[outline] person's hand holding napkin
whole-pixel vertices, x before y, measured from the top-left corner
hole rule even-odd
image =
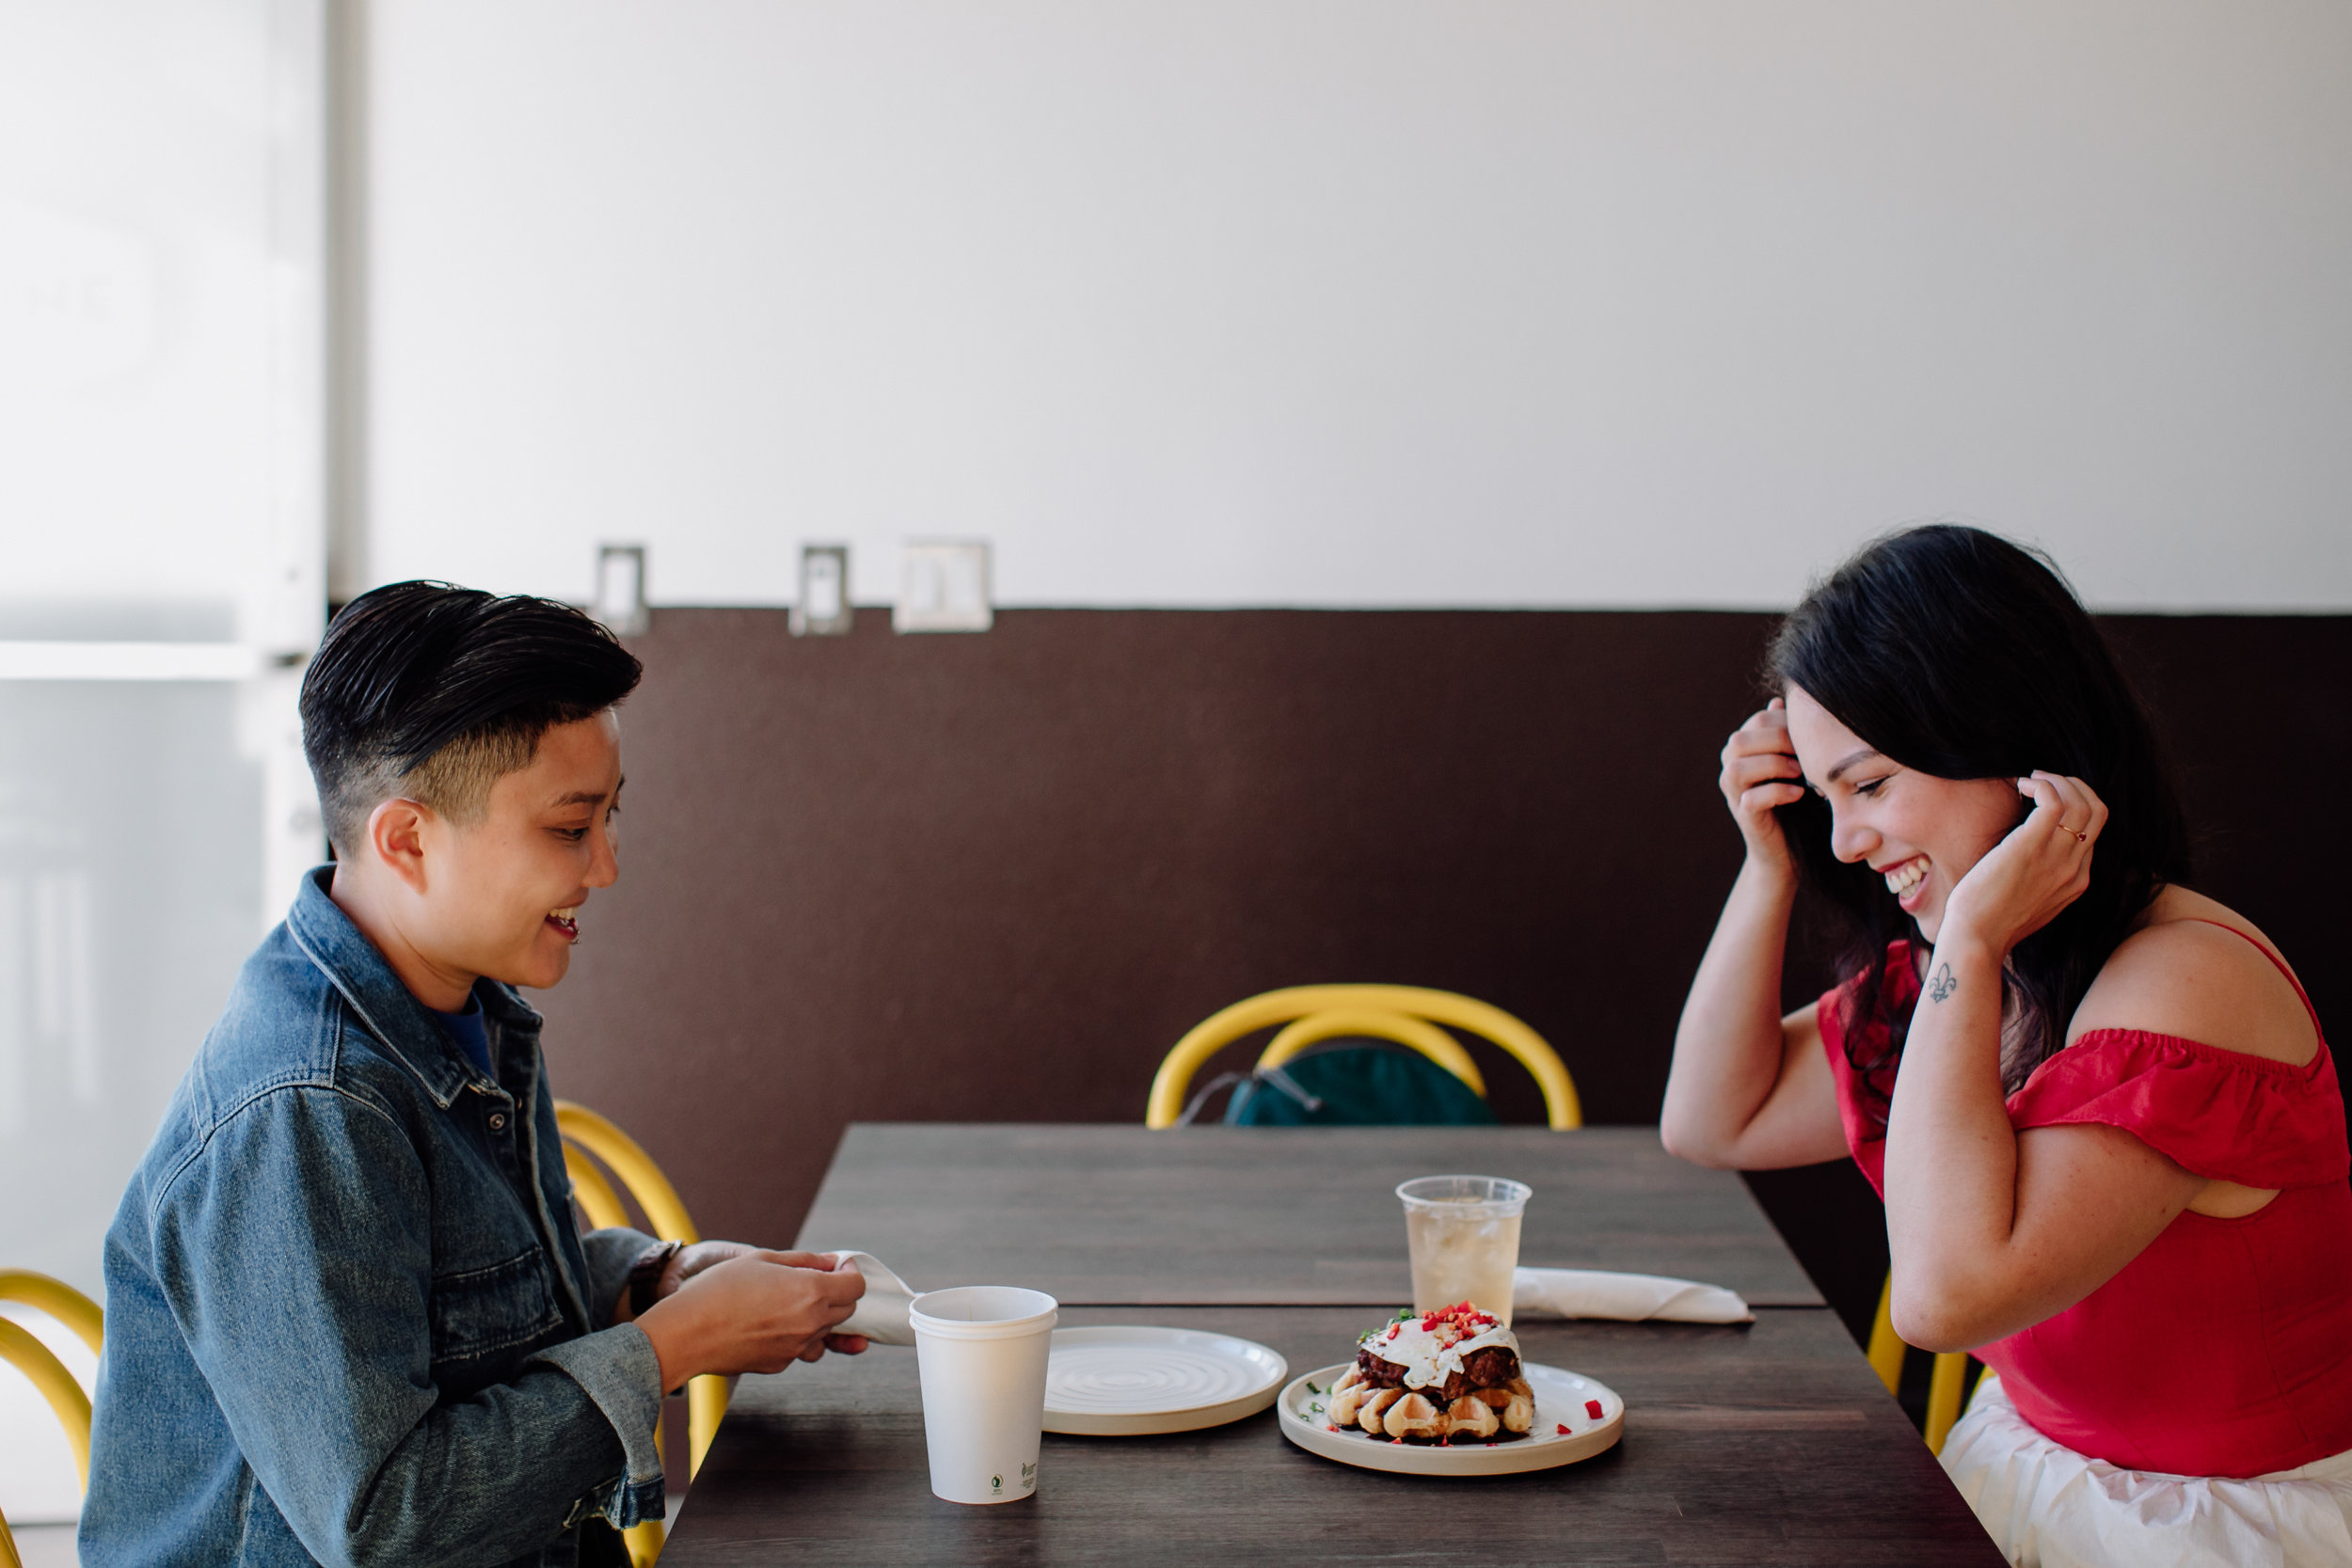
[[[854,1251],[832,1252],[837,1267],[845,1263],[854,1267],[866,1279],[866,1289],[852,1315],[834,1329],[834,1334],[862,1336],[873,1344],[913,1346],[915,1341],[908,1309],[918,1293],[870,1254]]]
[[[1714,1323],[1751,1322],[1754,1315],[1739,1294],[1720,1287],[1668,1277],[1613,1272],[1518,1267],[1514,1271],[1513,1315],[1630,1321],[1650,1320]]]

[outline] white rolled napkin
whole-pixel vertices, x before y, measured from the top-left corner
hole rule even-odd
[[[1741,1296],[1724,1288],[1675,1278],[1616,1272],[1518,1267],[1514,1272],[1513,1314],[1629,1321],[1651,1320],[1715,1323],[1753,1322],[1753,1314]]]
[[[838,1334],[862,1336],[876,1344],[912,1346],[916,1342],[910,1316],[911,1303],[918,1293],[870,1254],[855,1251],[832,1252],[837,1267],[844,1262],[853,1265],[866,1279],[866,1289],[852,1315],[833,1331]]]

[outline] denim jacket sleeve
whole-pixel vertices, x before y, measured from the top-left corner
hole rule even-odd
[[[610,1326],[612,1314],[635,1261],[648,1250],[661,1244],[657,1239],[630,1228],[614,1227],[585,1232],[580,1237],[588,1271],[589,1307],[598,1326]]]
[[[631,1323],[546,1347],[509,1377],[465,1397],[443,1400],[432,1377],[434,1268],[423,1169],[408,1135],[386,1109],[346,1089],[303,1082],[266,1089],[228,1116],[164,1185],[149,1213],[158,1281],[246,1460],[306,1549],[325,1565],[501,1563],[543,1546],[567,1525],[595,1513],[624,1526],[661,1513],[661,1481],[651,1441],[661,1396],[652,1343]],[[263,1214],[270,1244],[250,1244]]]

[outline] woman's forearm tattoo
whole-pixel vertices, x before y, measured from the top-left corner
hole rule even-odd
[[[1947,961],[1940,967],[1931,980],[1930,988],[1931,1001],[1939,1004],[1947,999],[1957,988],[1957,981]]]

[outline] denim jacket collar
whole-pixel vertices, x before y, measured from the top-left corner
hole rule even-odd
[[[335,867],[328,863],[305,875],[286,924],[293,940],[351,1005],[373,1035],[417,1078],[439,1108],[446,1110],[468,1086],[485,1082],[423,1005],[404,986],[378,950],[332,900],[328,889]],[[477,982],[475,993],[501,1030],[518,1030],[536,1037],[542,1018],[504,986]]]

